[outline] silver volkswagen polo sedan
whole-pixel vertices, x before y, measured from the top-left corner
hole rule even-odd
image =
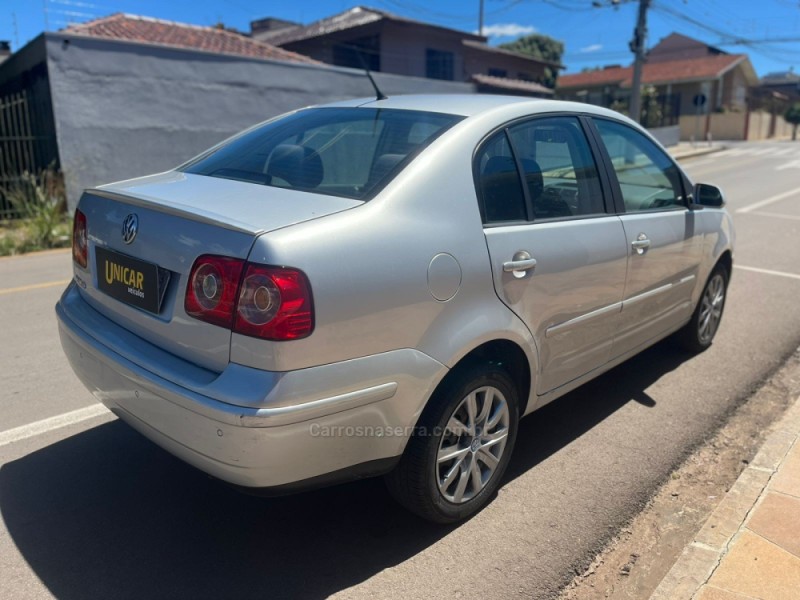
[[[172,171],[86,190],[75,213],[73,243],[74,277],[56,307],[63,348],[75,372],[95,396],[124,421],[185,462],[236,486],[281,493],[362,477],[384,475],[391,493],[411,511],[436,522],[454,522],[479,510],[496,493],[514,446],[519,419],[673,333],[694,353],[710,346],[720,322],[732,265],[733,228],[719,188],[693,183],[656,141],[634,122],[612,111],[582,104],[497,96],[467,95],[364,99],[299,110],[248,129]]]

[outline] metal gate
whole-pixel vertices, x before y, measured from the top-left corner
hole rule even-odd
[[[37,174],[49,166],[57,166],[57,150],[55,136],[42,133],[49,133],[47,107],[36,101],[37,96],[29,94],[28,90],[24,90],[0,97],[0,219],[15,218],[19,216],[7,197],[6,191],[16,185],[23,173],[27,172]]]

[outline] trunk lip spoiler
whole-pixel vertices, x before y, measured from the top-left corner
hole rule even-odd
[[[257,236],[266,232],[267,230],[249,227],[238,221],[233,222],[224,220],[206,213],[200,212],[191,207],[182,208],[178,206],[165,204],[144,198],[100,188],[87,188],[84,193],[102,197],[109,199],[171,215],[184,217],[194,221],[219,227],[236,232]]]

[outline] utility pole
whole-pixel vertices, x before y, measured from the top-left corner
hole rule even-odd
[[[484,22],[484,0],[479,0],[479,21],[478,34],[483,36]]]
[[[641,119],[641,87],[642,71],[645,60],[646,41],[647,33],[647,11],[650,6],[651,0],[639,0],[639,6],[636,26],[633,39],[630,44],[630,48],[635,56],[633,70],[632,88],[629,109],[630,117],[638,123]]]

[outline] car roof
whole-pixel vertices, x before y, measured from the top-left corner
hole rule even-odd
[[[469,117],[494,110],[513,106],[528,114],[559,112],[596,114],[626,120],[620,113],[592,105],[576,102],[490,94],[425,94],[423,95],[399,95],[380,100],[373,98],[362,98],[321,105],[321,107],[360,107],[414,110],[445,113]]]

